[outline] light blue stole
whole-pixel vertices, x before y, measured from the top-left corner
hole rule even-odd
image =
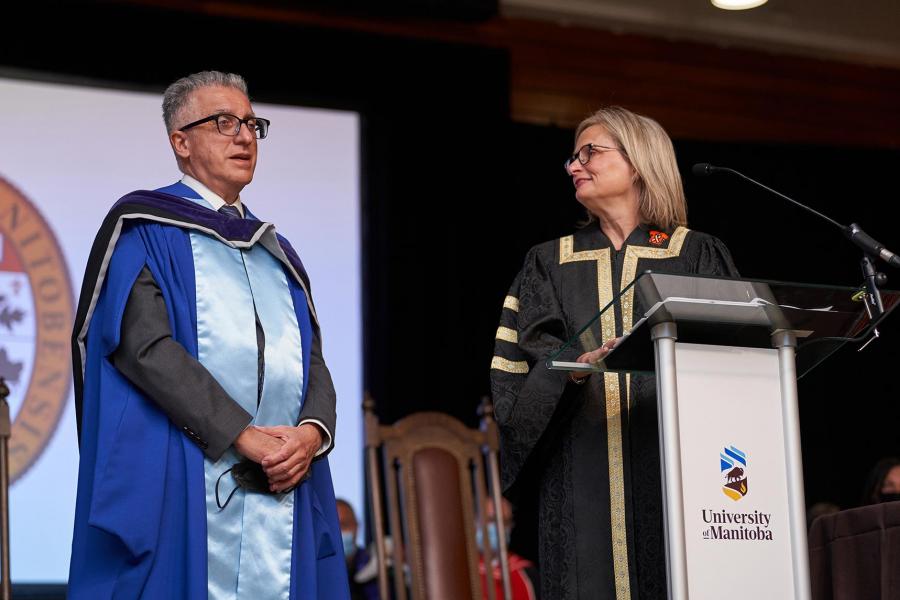
[[[252,425],[297,425],[302,399],[303,369],[300,333],[286,276],[279,262],[261,244],[242,251],[201,233],[190,232],[195,269],[197,310],[198,359],[232,397],[253,417]],[[215,486],[219,476],[242,458],[232,447],[216,462],[205,458],[208,560],[208,595],[216,600],[247,599],[254,600],[285,599],[289,598],[294,507],[294,493],[272,494],[249,493],[239,488],[225,508],[220,510],[216,501]],[[260,404],[257,408],[258,370],[254,304],[265,335],[265,376]],[[219,494],[222,503],[237,485],[228,473],[219,482]],[[196,203],[208,206],[205,200],[191,197]]]

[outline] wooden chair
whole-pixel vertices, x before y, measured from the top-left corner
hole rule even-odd
[[[484,600],[479,565],[479,550],[476,543],[476,529],[481,527],[483,540],[489,540],[485,512],[486,499],[489,492],[494,502],[494,517],[499,539],[499,556],[505,600],[511,600],[511,590],[501,502],[497,452],[499,447],[498,431],[489,400],[483,400],[481,430],[470,429],[451,416],[433,411],[411,414],[392,425],[380,425],[374,411],[374,402],[368,395],[365,401],[366,466],[374,525],[381,599],[412,600]],[[494,557],[489,543],[483,543],[487,585],[487,600],[496,600],[492,566]],[[393,542],[392,554],[393,574],[389,583],[385,539],[385,512]]]

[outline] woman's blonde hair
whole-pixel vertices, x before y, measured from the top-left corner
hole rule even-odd
[[[603,126],[623,152],[636,172],[639,192],[639,211],[641,222],[667,230],[687,224],[687,208],[680,174],[677,165],[671,140],[661,125],[654,120],[617,106],[613,106],[600,109],[582,121],[578,126],[575,133],[576,140],[588,128],[595,125]],[[597,217],[589,213],[589,221]]]

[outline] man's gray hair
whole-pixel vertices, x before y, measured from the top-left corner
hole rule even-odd
[[[214,71],[202,71],[179,79],[168,86],[164,93],[162,108],[164,120],[167,132],[171,133],[176,127],[176,120],[182,110],[187,104],[192,93],[200,88],[211,87],[232,87],[248,95],[247,84],[243,77],[237,74]]]

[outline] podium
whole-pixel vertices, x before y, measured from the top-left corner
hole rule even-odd
[[[726,598],[810,598],[810,585],[797,392],[797,381],[870,324],[870,318],[859,289],[645,272],[639,276],[546,362],[549,369],[656,374],[668,590],[669,599]],[[603,324],[632,309],[636,323],[617,340],[615,348],[596,364],[577,363],[562,359],[601,347]],[[897,306],[900,293],[882,292],[886,312]]]

